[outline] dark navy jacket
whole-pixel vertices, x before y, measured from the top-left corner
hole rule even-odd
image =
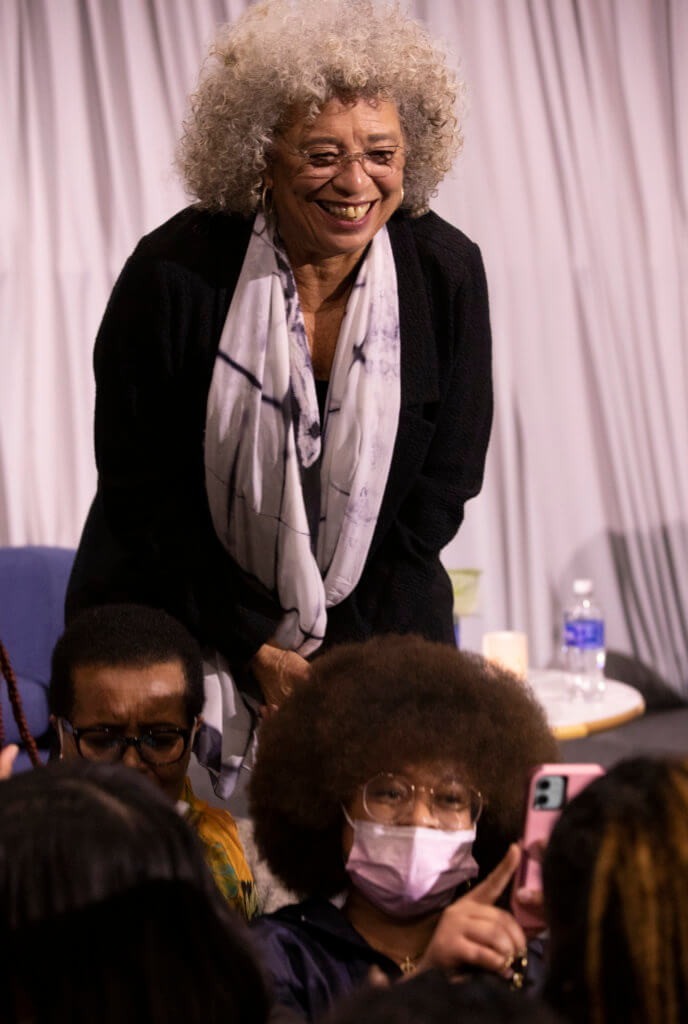
[[[329,1010],[334,1002],[350,994],[366,982],[371,967],[377,964],[391,980],[401,977],[401,969],[391,960],[374,950],[352,926],[340,910],[327,900],[311,899],[298,904],[289,905],[256,921],[252,926],[254,944],[260,960],[271,978],[276,1000],[310,1020],[315,1020]]]
[[[341,911],[327,900],[312,899],[285,907],[252,923],[254,945],[262,964],[270,976],[277,1002],[309,1020],[317,1020],[338,1001],[366,983],[371,966],[376,965],[392,980],[400,979],[402,973],[396,963],[373,949],[353,927]],[[524,998],[542,992],[544,966],[542,941],[532,940],[528,948],[528,965]]]

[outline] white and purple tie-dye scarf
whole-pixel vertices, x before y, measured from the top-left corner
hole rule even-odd
[[[272,593],[284,612],[274,638],[279,645],[307,656],[320,646],[327,627],[327,608],[344,600],[357,584],[364,567],[380,509],[396,437],[400,400],[400,352],[397,283],[392,251],[386,227],[376,234],[362,263],[343,318],[331,372],[324,419],[321,423],[305,327],[293,275],[282,245],[258,215],[221,336],[207,404],[205,449],[206,487],[214,526],[223,545],[244,571]],[[226,799],[233,793],[242,769],[250,770],[255,751],[256,704],[235,686],[227,661],[215,651],[205,651],[204,672],[206,699],[196,750],[200,763],[209,770],[216,793]]]
[[[227,551],[245,572],[259,581],[277,599],[284,613],[274,638],[281,647],[307,655],[319,648],[327,628],[327,609],[343,601],[354,589],[364,568],[382,502],[396,438],[400,401],[400,345],[397,282],[392,250],[386,227],[376,233],[362,262],[342,322],[331,372],[324,419],[321,425],[306,331],[293,275],[282,244],[259,213],[223,329],[208,398],[205,446],[206,487],[215,530]]]

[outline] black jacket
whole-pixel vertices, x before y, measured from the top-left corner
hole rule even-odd
[[[403,976],[400,968],[389,958],[373,949],[353,927],[341,911],[328,901],[320,899],[310,899],[297,904],[290,904],[269,915],[256,919],[251,926],[253,945],[260,961],[269,978],[276,1002],[294,1011],[296,1019],[319,1020],[336,1002],[349,995],[366,983],[372,966],[377,966],[393,981]]]
[[[99,487],[82,535],[67,595],[67,619],[86,606],[128,600],[163,607],[184,622],[202,644],[219,649],[237,669],[272,635],[282,612],[272,596],[249,583],[215,536],[205,495],[203,449],[207,397],[219,340],[249,240],[251,222],[232,216],[202,212],[191,206],[142,239],[127,262],[113,290],[97,338],[94,357],[96,384],[95,440]],[[395,448],[377,526],[364,572],[352,595],[329,612],[326,644],[362,639],[379,632],[415,632],[437,640],[453,643],[451,587],[438,555],[461,525],[464,502],[480,490],[492,414],[490,335],[486,284],[479,250],[467,237],[432,213],[415,220],[397,213],[388,224],[398,280],[401,340],[401,409]]]
[[[367,982],[371,966],[376,965],[392,982],[401,978],[401,970],[395,962],[371,947],[349,922],[342,911],[326,900],[314,898],[299,903],[287,905],[273,913],[253,921],[251,927],[253,944],[260,960],[269,977],[277,1003],[293,1012],[293,1019],[320,1020],[333,1005],[354,992]],[[528,943],[528,961],[524,994],[530,997],[540,995],[544,980],[544,948],[542,940],[534,939]],[[464,972],[475,981],[496,976],[466,967]]]

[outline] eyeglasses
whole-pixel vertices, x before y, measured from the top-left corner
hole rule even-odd
[[[413,812],[417,793],[425,793],[427,807],[443,829],[454,830],[465,828],[476,823],[482,809],[482,796],[477,790],[454,778],[448,778],[431,787],[416,786],[405,777],[394,773],[382,772],[370,779],[363,787],[363,806],[372,820],[382,824],[399,824]]]
[[[164,766],[171,765],[181,760],[188,748],[192,735],[196,733],[197,722],[189,729],[167,727],[163,728],[152,728],[137,736],[127,736],[115,729],[107,727],[97,727],[75,728],[66,719],[60,718],[59,722],[74,738],[77,751],[82,758],[90,761],[104,763],[115,763],[121,760],[129,747],[134,746],[140,759],[147,764],[154,766]]]
[[[346,153],[335,147],[319,146],[304,150],[297,149],[282,139],[283,143],[303,162],[300,173],[313,179],[328,179],[334,177],[342,172],[346,164],[358,161],[365,173],[372,178],[385,178],[401,168],[401,158],[404,148],[400,145],[381,146],[367,151]]]

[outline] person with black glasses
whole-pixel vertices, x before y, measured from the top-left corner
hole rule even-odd
[[[257,896],[252,876],[245,859],[234,820],[228,811],[214,808],[195,797],[187,773],[194,738],[200,724],[204,696],[201,653],[195,640],[180,623],[163,611],[138,605],[112,604],[86,611],[72,622],[54,648],[48,700],[52,724],[57,736],[60,758],[84,760],[103,764],[121,763],[148,777],[170,800],[177,803],[202,842],[209,867],[228,902],[248,920],[257,912]]]

